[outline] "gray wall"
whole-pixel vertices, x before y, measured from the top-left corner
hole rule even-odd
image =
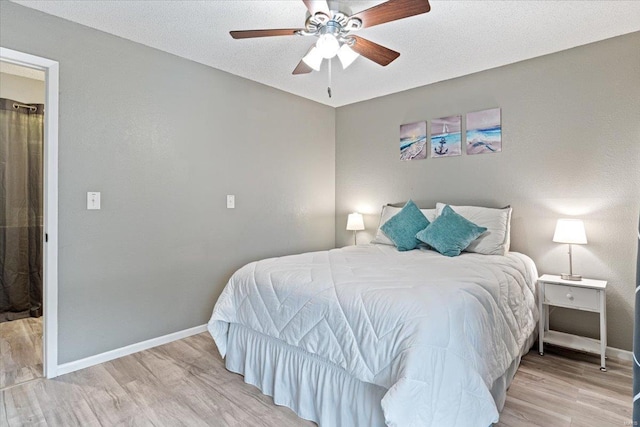
[[[336,115],[336,241],[339,246],[350,244],[351,233],[344,231],[348,211],[359,210],[366,213],[366,231],[358,234],[362,242],[369,240],[376,229],[380,206],[389,202],[403,202],[412,197],[421,207],[433,207],[437,201],[498,207],[510,204],[514,207],[512,225],[512,249],[530,255],[537,264],[540,273],[561,273],[569,269],[566,246],[551,242],[557,217],[576,216],[585,220],[589,245],[574,247],[574,270],[588,277],[608,280],[607,298],[609,346],[630,350],[632,346],[634,284],[636,251],[635,233],[640,205],[640,32],[491,70],[339,108]],[[403,162],[399,160],[399,124],[479,110],[492,107],[502,107],[503,153]],[[597,337],[598,315],[557,309],[551,316],[552,327]]]
[[[6,73],[0,73],[0,98],[10,99],[25,103],[37,103],[44,104],[45,98],[45,82],[43,81],[24,77]]]
[[[0,36],[1,46],[60,61],[59,203],[59,362],[63,363],[205,323],[222,288],[233,271],[245,263],[263,257],[334,247],[335,185],[335,114],[334,109],[150,48],[7,2],[1,1]],[[102,191],[102,211],[86,211],[86,191]],[[236,194],[236,210],[225,209],[225,194]]]

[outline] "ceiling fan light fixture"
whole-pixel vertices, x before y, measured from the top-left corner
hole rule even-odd
[[[263,29],[231,31],[230,35],[235,39],[245,39],[281,36],[292,36],[317,37],[315,43],[291,73],[295,75],[308,74],[315,70],[320,71],[323,59],[331,59],[338,55],[344,70],[350,66],[359,55],[382,66],[387,66],[399,57],[400,53],[354,34],[358,30],[430,12],[429,0],[387,0],[352,15],[349,7],[345,8],[345,0],[302,0],[307,10],[304,28]],[[329,82],[331,79],[331,66],[329,61]]]
[[[340,48],[340,43],[333,34],[328,33],[320,36],[316,43],[316,47],[322,56],[324,58],[329,59],[335,57],[338,52]]]
[[[348,44],[344,43],[340,48],[337,53],[337,55],[342,65],[343,69],[345,69],[351,65],[360,55],[352,49],[350,47]]]
[[[323,60],[324,59],[320,51],[317,47],[312,47],[306,55],[302,59],[305,63],[315,71],[319,71]]]

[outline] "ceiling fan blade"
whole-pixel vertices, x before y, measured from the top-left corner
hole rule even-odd
[[[389,0],[389,1],[365,10],[351,16],[362,21],[362,28],[370,27],[384,23],[409,17],[420,14],[426,13],[430,11],[430,6],[428,0]]]
[[[298,31],[302,29],[263,29],[259,30],[250,30],[234,31],[230,31],[230,35],[235,39],[254,38],[262,37],[279,36],[289,36],[296,35],[297,30]]]
[[[295,75],[301,74],[305,74],[309,73],[313,71],[313,69],[306,64],[303,60],[301,60],[294,70],[292,74]]]
[[[330,11],[326,0],[302,0],[312,16],[317,12],[321,12],[329,16],[330,16]]]
[[[355,43],[351,46],[351,49],[370,60],[383,66],[387,65],[399,57],[400,53],[397,52],[368,40],[357,36],[349,36],[355,39]]]

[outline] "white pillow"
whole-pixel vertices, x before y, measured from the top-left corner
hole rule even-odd
[[[510,245],[510,224],[512,209],[510,206],[500,209],[471,206],[456,206],[450,205],[454,211],[468,220],[479,226],[486,227],[487,231],[471,243],[464,251],[490,255],[507,255]],[[439,216],[446,205],[442,203],[437,203],[436,208],[437,215]]]
[[[379,225],[376,234],[374,238],[370,243],[375,244],[381,244],[395,246],[395,245],[384,233],[381,229],[381,226],[386,223],[389,219],[397,214],[403,208],[389,205],[384,205],[382,209]],[[420,209],[425,216],[429,222],[433,222],[436,217],[436,209]]]

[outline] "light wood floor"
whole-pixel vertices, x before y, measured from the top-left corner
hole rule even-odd
[[[290,409],[274,405],[271,398],[262,394],[254,387],[244,383],[241,376],[226,371],[210,336],[204,333],[51,380],[39,379],[3,390],[0,395],[0,425],[16,426],[31,425],[70,426],[118,425],[137,426],[312,426],[316,424],[299,419]],[[619,426],[631,419],[631,366],[609,361],[609,372],[601,374],[596,358],[568,352],[548,352],[543,358],[533,351],[525,357],[508,393],[507,402],[498,426]]]
[[[599,372],[600,362],[599,356],[588,355],[550,346],[546,348],[544,357],[537,354],[537,346],[525,356],[508,391],[506,404],[500,416],[500,421],[496,426],[504,427],[508,426],[583,427],[619,427],[632,425],[632,364],[611,359],[607,360],[607,372]]]
[[[0,323],[0,389],[42,377],[42,317],[38,318],[28,318]]]

